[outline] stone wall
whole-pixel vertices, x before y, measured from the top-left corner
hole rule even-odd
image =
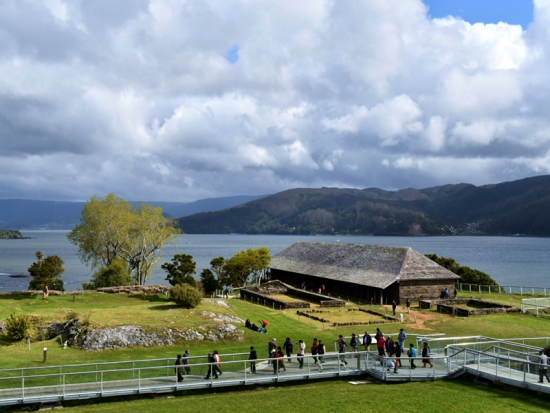
[[[130,286],[110,287],[100,288],[96,290],[85,290],[65,291],[63,292],[55,290],[49,290],[49,296],[61,296],[80,295],[82,294],[98,292],[110,294],[117,294],[121,293],[128,294],[142,293],[151,294],[166,294],[170,288],[164,285],[157,284],[155,285],[136,285]],[[2,292],[0,295],[21,295],[34,296],[43,294],[43,290],[27,290],[23,291]]]
[[[408,297],[411,301],[424,300],[432,300],[441,298],[443,292],[446,288],[452,293],[454,291],[455,285],[454,280],[417,280],[413,281],[400,281],[399,286],[399,303],[404,304]],[[390,298],[386,293],[387,298]]]
[[[251,287],[240,290],[241,298],[247,301],[256,302],[259,304],[272,306],[277,309],[294,308],[310,308],[310,302],[318,302],[321,307],[345,307],[346,303],[344,300],[337,299],[293,287],[278,280],[274,280],[263,284],[258,287]],[[271,297],[270,294],[286,294],[298,298],[305,299],[309,301],[292,301],[288,302]]]
[[[271,297],[271,296],[247,289],[240,289],[240,297],[242,300],[249,301],[252,303],[256,303],[260,305],[264,305],[269,306],[275,309],[300,308],[310,308],[311,304],[309,302],[299,301],[287,302]]]
[[[424,300],[419,303],[420,308],[429,309],[436,307],[439,312],[446,313],[458,316],[465,317],[479,315],[483,315],[499,313],[520,312],[520,308],[509,305],[474,299],[445,299],[443,300]],[[467,308],[457,307],[458,304],[465,304],[472,307],[477,307],[472,309]]]

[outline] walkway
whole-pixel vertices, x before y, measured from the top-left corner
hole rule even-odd
[[[191,357],[191,374],[186,376],[183,382],[178,383],[174,371],[174,359],[143,360],[139,361],[4,370],[0,370],[0,405],[12,405],[151,393],[166,393],[183,390],[276,383],[297,380],[319,379],[340,376],[354,376],[366,374],[386,382],[395,382],[449,379],[468,373],[520,387],[550,393],[550,385],[538,383],[537,365],[535,355],[539,347],[512,340],[495,340],[484,336],[451,338],[429,337],[434,368],[422,368],[421,356],[415,360],[416,369],[410,369],[410,359],[402,356],[402,365],[396,374],[388,364],[388,359],[380,357],[372,352],[355,352],[353,359],[348,352],[344,360],[336,353],[325,354],[320,365],[316,363],[311,355],[304,357],[304,367],[300,369],[296,358],[285,362],[286,371],[275,372],[272,365],[266,360],[258,360],[256,374],[250,373],[248,353],[228,354],[222,355],[224,373],[217,378],[205,379],[208,366],[204,357]],[[548,339],[532,339],[539,343]],[[417,337],[417,341],[423,341],[423,337]]]

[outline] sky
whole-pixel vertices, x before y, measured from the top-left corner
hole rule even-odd
[[[0,4],[0,198],[82,201],[112,192],[129,200],[188,202],[211,197],[269,194],[293,188],[338,187],[398,189],[465,183],[484,185],[550,173],[550,0],[459,1],[455,0],[300,0],[3,0]]]

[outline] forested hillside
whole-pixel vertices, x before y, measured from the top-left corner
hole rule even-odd
[[[179,219],[179,225],[186,233],[315,234],[432,235],[474,234],[550,236],[550,176],[540,176],[516,181],[478,187],[468,184],[447,185],[417,190],[412,188],[395,191],[387,191],[375,188],[359,189],[320,188],[316,189],[292,189],[222,211],[197,214]]]

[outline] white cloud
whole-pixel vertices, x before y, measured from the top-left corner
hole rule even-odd
[[[535,0],[535,20],[526,30],[507,24],[471,24],[455,18],[428,19],[426,6],[419,0],[370,0],[359,2],[311,1],[253,2],[246,0],[131,0],[127,2],[71,2],[64,0],[5,0],[0,6],[0,194],[4,198],[88,199],[92,194],[114,192],[127,198],[188,201],[203,197],[276,192],[293,187],[338,185],[350,187],[419,187],[458,182],[488,183],[548,172],[550,144],[550,116],[547,112],[550,96],[550,30],[550,0]],[[229,63],[225,54],[237,46],[239,60]]]

